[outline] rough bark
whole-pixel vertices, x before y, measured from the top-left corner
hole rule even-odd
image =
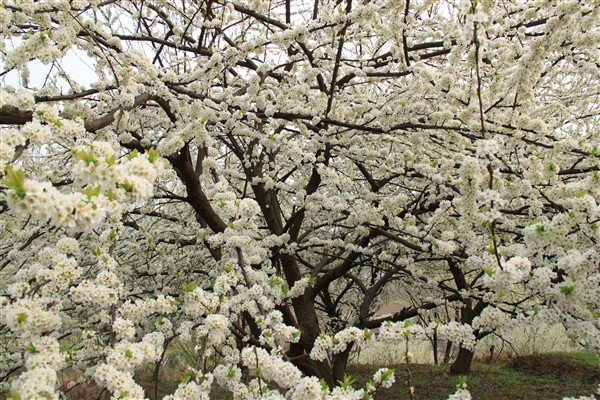
[[[474,352],[470,350],[463,348],[465,347],[460,346],[458,355],[456,359],[452,364],[449,371],[453,374],[469,374],[471,369],[471,365],[474,354]]]
[[[332,376],[334,384],[336,384],[340,381],[343,381],[346,373],[346,369],[348,364],[349,357],[351,353],[353,346],[350,344],[346,350],[338,354],[336,354],[333,360],[332,371]]]

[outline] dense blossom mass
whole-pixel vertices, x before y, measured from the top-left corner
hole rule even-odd
[[[1,0],[0,13],[0,389],[11,399],[58,399],[76,385],[94,382],[118,400],[150,397],[135,378],[136,368],[151,365],[157,377],[170,348],[189,343],[193,351],[183,381],[166,399],[208,399],[216,386],[238,399],[371,399],[375,391],[395,384],[394,371],[381,368],[363,388],[354,387],[344,371],[351,355],[367,342],[403,343],[435,337],[460,347],[451,372],[465,373],[482,338],[510,325],[562,323],[574,341],[593,350],[600,350],[600,93],[600,2],[596,0],[373,0],[267,0],[160,1]],[[467,387],[462,383],[450,399],[471,399]],[[391,299],[402,305],[400,311],[380,312]],[[64,372],[77,378],[66,388],[58,383]]]

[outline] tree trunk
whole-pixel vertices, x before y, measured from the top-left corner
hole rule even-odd
[[[461,344],[458,355],[456,359],[452,364],[449,371],[453,374],[470,374],[471,363],[474,355],[473,351],[463,348]]]
[[[334,385],[338,386],[338,382],[343,381],[345,375],[349,357],[353,348],[353,344],[349,344],[346,350],[340,353],[335,355],[333,359],[332,374],[332,378]]]
[[[461,308],[460,315],[460,322],[467,325],[471,325],[475,317],[479,316],[488,304],[482,301],[478,301],[473,305],[474,300],[467,297],[468,298],[463,298],[464,307]],[[458,356],[452,365],[451,364],[450,372],[454,374],[466,374],[470,373],[471,363],[474,355],[473,351],[464,348],[460,344]],[[458,290],[470,290],[471,287],[465,278],[464,274],[459,267],[457,262],[453,261],[449,261],[448,264]],[[480,334],[478,330],[474,330],[473,333],[478,341],[487,334]]]
[[[438,341],[437,328],[433,333],[432,343],[434,360],[434,365],[438,365],[439,364],[438,357]]]
[[[452,348],[453,344],[450,340],[446,344],[444,356],[443,364],[448,364],[450,360],[452,352]]]

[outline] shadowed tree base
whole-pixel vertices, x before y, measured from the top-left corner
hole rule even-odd
[[[473,352],[467,349],[460,347],[458,355],[456,359],[452,364],[449,371],[453,374],[470,374],[471,365],[474,354]]]

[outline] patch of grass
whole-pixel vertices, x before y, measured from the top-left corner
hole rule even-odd
[[[574,353],[531,356],[537,362],[527,362],[508,365],[490,365],[476,362],[473,366],[472,372],[467,378],[467,386],[474,399],[541,400],[550,400],[589,395],[595,392],[600,381],[600,367],[594,360],[594,355]],[[414,388],[414,400],[446,400],[450,394],[455,392],[459,377],[446,373],[449,367],[419,364],[410,365],[410,382]],[[396,383],[392,388],[379,391],[375,398],[377,400],[395,400],[410,399],[407,377],[406,364],[393,366],[396,370]],[[358,384],[364,384],[378,367],[363,365],[351,366],[349,373],[357,377]]]
[[[544,354],[543,357],[555,357],[563,359],[582,364],[585,364],[594,367],[600,366],[600,354],[587,352],[551,352],[553,353]]]

